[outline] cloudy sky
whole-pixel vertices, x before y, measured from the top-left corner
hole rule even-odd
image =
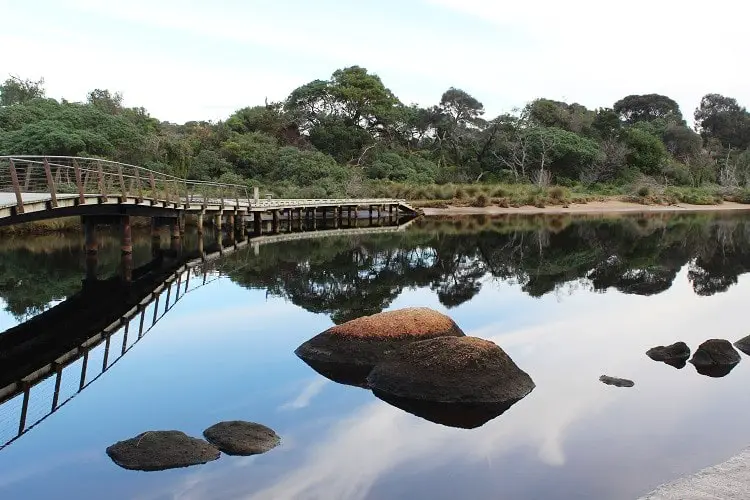
[[[578,102],[589,107],[608,106],[625,94],[657,92],[673,97],[689,117],[704,93],[717,92],[735,97],[743,104],[750,105],[750,73],[743,55],[747,7],[735,0],[714,0],[709,4],[671,0],[634,0],[616,3],[588,0],[506,2],[499,0],[381,0],[377,2],[329,0],[248,1],[244,0],[0,0],[0,76],[15,74],[29,78],[45,77],[49,97],[83,100],[88,89],[105,88],[124,93],[126,105],[146,107],[155,117],[177,122],[193,119],[223,119],[237,108],[285,98],[293,88],[316,78],[326,79],[336,69],[357,64],[377,73],[404,103],[434,104],[449,86],[461,87],[482,100],[491,116],[517,107],[538,96]]]

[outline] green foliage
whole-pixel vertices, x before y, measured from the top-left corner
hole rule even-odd
[[[43,78],[37,81],[30,80],[11,75],[0,87],[0,106],[10,106],[16,104],[23,104],[34,99],[43,98],[45,94],[43,86],[44,82]]]
[[[625,133],[625,143],[628,147],[630,152],[627,157],[628,163],[642,172],[648,174],[657,174],[660,170],[662,163],[667,158],[667,150],[662,141],[657,137],[639,128],[630,128]]]
[[[662,118],[680,123],[684,121],[678,104],[673,100],[667,96],[656,94],[649,94],[647,95],[630,95],[616,102],[613,107],[614,112],[618,113],[622,120],[631,124],[642,121],[649,121]]]
[[[626,96],[609,108],[590,110],[580,104],[538,98],[517,112],[485,120],[482,101],[465,91],[451,86],[433,106],[403,105],[378,76],[355,65],[335,71],[328,80],[314,80],[293,90],[285,101],[241,108],[223,122],[193,121],[178,125],[153,119],[144,108],[125,108],[120,94],[104,89],[91,90],[84,104],[45,99],[42,83],[12,77],[0,86],[0,154],[31,154],[99,156],[147,166],[177,175],[200,179],[232,178],[261,185],[285,196],[362,193],[378,184],[386,191],[398,185],[403,197],[418,194],[434,200],[476,198],[482,191],[510,203],[555,201],[546,194],[519,187],[501,195],[483,187],[481,183],[557,183],[573,189],[580,183],[591,189],[604,183],[616,183],[615,191],[648,175],[651,183],[695,187],[714,182],[735,188],[750,181],[750,114],[735,99],[715,94],[706,94],[695,114],[700,135],[687,128],[677,104],[671,98],[656,94]]]

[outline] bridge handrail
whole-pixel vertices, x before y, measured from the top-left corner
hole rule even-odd
[[[241,201],[251,204],[247,186],[239,184],[187,179],[135,165],[98,158],[67,156],[15,155],[2,155],[0,162],[0,192],[14,191],[16,197],[17,213],[24,213],[24,193],[49,193],[51,208],[57,208],[57,195],[77,195],[79,204],[87,204],[86,198],[93,194],[103,198],[113,197],[145,199],[175,204],[191,204],[198,196],[203,203],[211,199],[235,201],[238,206]]]

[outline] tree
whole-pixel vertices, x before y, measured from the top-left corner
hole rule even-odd
[[[449,119],[453,126],[464,125],[478,125],[478,120],[484,113],[484,108],[482,103],[465,91],[452,87],[442,94],[439,107],[441,114]]]
[[[696,125],[705,141],[716,139],[725,147],[737,149],[746,149],[750,144],[750,115],[745,108],[740,106],[735,99],[718,94],[707,94],[702,98],[699,106],[695,111],[694,116]]]
[[[641,121],[650,121],[658,118],[662,118],[681,123],[684,121],[678,104],[672,99],[666,96],[657,94],[648,94],[646,95],[630,95],[618,101],[614,104],[613,109],[620,117],[624,121],[631,124]]]
[[[658,138],[639,128],[634,127],[627,130],[624,135],[625,143],[628,147],[630,151],[627,158],[628,164],[636,168],[645,174],[652,175],[659,173],[660,168],[667,155],[666,149],[662,141]]]
[[[121,93],[117,92],[113,94],[108,90],[97,89],[90,91],[87,95],[87,102],[98,109],[106,113],[114,115],[119,113],[122,109],[122,103],[123,97]]]
[[[43,87],[44,81],[43,77],[38,80],[21,79],[19,76],[10,75],[0,87],[0,106],[9,106],[15,104],[22,104],[37,98],[43,98],[45,95],[45,90]]]

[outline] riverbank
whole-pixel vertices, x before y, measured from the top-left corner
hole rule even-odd
[[[586,203],[551,206],[538,206],[526,205],[518,207],[504,207],[492,205],[484,207],[458,206],[448,205],[442,208],[426,207],[422,209],[427,216],[473,215],[538,214],[600,214],[623,213],[664,212],[693,212],[716,211],[735,211],[750,210],[750,204],[744,204],[733,202],[726,202],[714,205],[696,205],[684,203],[680,203],[669,205],[648,205],[611,199],[600,201],[594,201]]]
[[[746,450],[722,463],[706,468],[692,475],[684,477],[663,485],[638,500],[745,500],[750,498],[750,448]]]

